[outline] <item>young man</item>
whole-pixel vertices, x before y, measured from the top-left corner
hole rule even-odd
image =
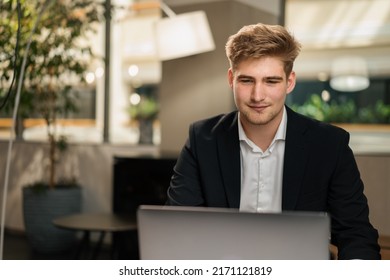
[[[233,112],[197,122],[191,125],[188,139],[178,159],[168,191],[168,205],[177,205],[238,208],[242,211],[260,212],[303,211],[327,211],[331,217],[331,242],[338,247],[338,259],[380,259],[377,232],[370,223],[367,200],[363,192],[364,187],[352,152],[349,146],[349,134],[342,129],[307,118],[294,112],[284,105],[286,97],[294,88],[296,81],[293,64],[300,51],[300,45],[283,26],[257,24],[243,27],[237,34],[231,36],[226,45],[226,52],[230,65],[228,72],[228,82],[234,94],[234,98],[238,111]]]

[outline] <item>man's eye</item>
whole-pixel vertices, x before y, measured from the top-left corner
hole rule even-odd
[[[279,82],[279,80],[267,80],[267,83],[271,84],[275,84]]]
[[[251,83],[254,81],[250,79],[241,79],[240,82],[243,83],[248,84],[246,83]]]

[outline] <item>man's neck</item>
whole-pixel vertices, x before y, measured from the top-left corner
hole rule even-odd
[[[257,125],[244,122],[241,122],[243,128],[247,137],[263,151],[267,150],[271,144],[275,136],[282,119],[283,115],[283,110],[282,113],[270,122],[266,124],[261,125]]]

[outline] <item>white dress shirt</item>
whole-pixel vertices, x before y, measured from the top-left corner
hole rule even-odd
[[[275,136],[267,150],[263,151],[250,140],[247,137],[240,121],[238,123],[240,146],[241,170],[241,188],[240,211],[253,212],[281,212],[282,194],[282,182],[286,131],[287,125],[287,116],[286,109],[284,108],[282,120],[275,135]]]

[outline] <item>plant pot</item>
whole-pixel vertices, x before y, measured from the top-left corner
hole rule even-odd
[[[57,228],[52,222],[57,217],[73,214],[81,212],[81,205],[82,197],[81,188],[62,188],[51,190],[46,190],[38,192],[32,188],[27,187],[23,189],[23,210],[26,235],[33,251],[42,254],[53,254],[67,251],[73,248],[77,240],[75,232]]]

